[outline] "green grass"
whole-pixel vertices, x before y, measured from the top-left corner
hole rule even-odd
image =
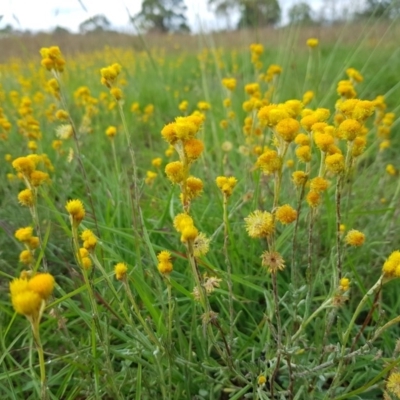
[[[98,112],[91,119],[92,132],[77,135],[86,178],[78,161],[76,144],[71,137],[63,143],[64,155],[51,148],[59,121],[49,121],[44,112],[55,99],[43,89],[51,74],[41,67],[39,58],[0,65],[2,109],[13,126],[6,141],[2,141],[0,155],[11,154],[13,159],[29,154],[27,139],[17,132],[18,106],[10,100],[10,90],[33,99],[37,91],[45,93],[43,102],[33,102],[33,116],[39,120],[43,137],[38,143],[38,153],[47,153],[54,166],[50,185],[40,187],[37,205],[47,264],[57,283],[39,328],[45,355],[48,399],[247,399],[270,399],[277,354],[276,339],[277,319],[271,274],[261,266],[261,254],[267,248],[264,241],[248,238],[243,219],[256,209],[273,210],[274,179],[254,168],[258,156],[238,151],[247,142],[241,128],[246,114],[241,105],[246,98],[243,85],[257,80],[247,47],[240,46],[235,50],[213,47],[209,37],[199,39],[199,48],[169,51],[168,43],[137,53],[128,48],[111,48],[100,52],[66,56],[66,69],[61,78],[71,117],[79,128],[85,110],[74,102],[74,91],[85,84],[96,99],[109,90],[100,84],[99,69],[118,61],[122,66],[125,116],[137,160],[139,196],[144,227],[139,229],[135,211],[131,161],[117,107],[109,110],[110,96],[96,105]],[[396,323],[359,355],[344,365],[335,390],[328,391],[340,364],[342,338],[362,297],[379,278],[384,260],[397,248],[400,237],[397,225],[398,177],[385,173],[386,164],[397,164],[397,119],[391,131],[391,147],[380,153],[372,116],[368,121],[368,146],[342,191],[342,221],[348,229],[359,229],[366,234],[366,243],[360,248],[343,247],[343,272],[351,281],[349,300],[340,307],[320,312],[293,343],[289,340],[308,317],[327,299],[338,295],[332,284],[336,263],[335,175],[328,175],[331,184],[318,209],[313,231],[313,273],[308,286],[306,278],[307,265],[309,206],[303,201],[293,266],[291,262],[294,225],[276,225],[276,247],[286,261],[286,269],[277,275],[283,346],[273,388],[277,398],[313,399],[376,399],[383,390],[388,374],[400,363],[395,339],[400,332]],[[278,44],[262,40],[266,50],[261,57],[264,71],[270,64],[280,64],[284,70],[277,80],[274,102],[301,99],[305,90],[314,89],[317,95],[308,108],[328,107],[334,117],[337,81],[346,79],[345,69],[352,67],[360,70],[365,80],[356,87],[359,98],[371,100],[384,94],[388,112],[398,112],[399,91],[397,71],[400,55],[391,41],[371,44],[366,33],[350,44],[341,39],[324,43],[312,54],[311,76],[306,79],[309,51],[305,43],[297,44],[297,30],[285,30]],[[12,309],[7,284],[24,269],[17,257],[23,246],[12,236],[17,228],[33,224],[28,209],[18,204],[17,193],[25,187],[21,180],[8,181],[5,174],[14,172],[10,163],[3,161],[0,165],[3,183],[0,188],[1,308],[0,395],[12,399],[35,399],[40,397],[39,361],[28,321]],[[176,153],[169,161],[164,153],[168,146],[159,134],[164,125],[181,114],[177,107],[181,100],[188,100],[190,113],[201,99],[212,104],[198,136],[205,144],[204,154],[191,166],[191,173],[204,181],[204,193],[193,201],[190,212],[198,229],[212,239],[209,253],[198,261],[200,273],[221,278],[221,285],[208,298],[210,308],[219,315],[216,324],[202,325],[202,306],[193,300],[194,277],[188,261],[188,253],[173,225],[173,218],[182,211],[178,187],[170,184],[163,171],[166,162],[178,160]],[[98,315],[95,320],[87,287],[73,250],[72,233],[65,207],[67,199],[82,199],[87,212],[81,228],[91,228],[100,238],[95,252],[101,268],[95,266],[89,274]],[[371,339],[378,328],[398,315],[397,280],[385,283],[371,319],[353,350],[360,349]],[[229,260],[232,267],[233,303],[233,342],[227,351],[230,328],[228,274],[224,251],[223,199],[214,181],[218,175],[234,176],[239,180],[229,201]],[[287,157],[296,161],[293,169],[284,166],[280,204],[290,203],[296,209],[299,195],[291,181],[291,172],[305,167],[295,159],[295,145],[291,143]],[[227,113],[221,102],[226,96],[220,81],[224,76],[236,77],[238,84],[231,98],[236,118],[226,131],[218,126]],[[168,281],[158,273],[156,254],[163,249],[172,252],[174,269]],[[344,350],[348,352],[372,305],[373,295],[363,307]],[[146,123],[130,111],[131,102],[139,101],[142,111],[147,104],[154,104],[155,112]],[[123,260],[129,267],[127,286],[114,279],[113,265]],[[152,186],[144,184],[147,170],[155,170],[150,160],[162,156],[163,164]],[[111,146],[104,132],[110,124],[119,128],[115,141],[118,168],[116,172]],[[318,175],[319,154],[314,145],[311,177]],[[224,141],[231,141],[233,148],[228,154],[220,149]],[[290,390],[288,358],[296,377]],[[198,60],[204,42],[208,57],[200,64]],[[291,273],[295,267],[301,280],[294,286]],[[21,76],[31,83],[27,91],[19,85]],[[271,132],[265,129],[265,144],[270,145]],[[260,374],[268,378],[265,385],[257,384]],[[322,340],[330,322],[332,327],[326,341]],[[67,159],[70,147],[75,151],[71,163]],[[132,306],[128,285],[140,314]]]

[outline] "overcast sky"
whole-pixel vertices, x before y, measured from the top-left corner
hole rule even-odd
[[[133,29],[128,22],[127,8],[132,16],[140,11],[142,0],[90,0],[81,0],[88,11],[85,11],[79,0],[0,0],[0,15],[3,15],[3,19],[0,24],[3,28],[6,24],[10,24],[19,29],[40,30],[50,30],[57,26],[65,27],[77,33],[79,24],[86,19],[97,14],[105,14],[115,28],[127,31]],[[187,12],[187,16],[190,26],[193,31],[198,31],[200,26],[199,20],[201,20],[201,25],[207,29],[215,29],[225,27],[225,21],[217,19],[209,10],[207,6],[208,0],[184,0],[188,8]],[[302,1],[300,0],[281,0],[280,3],[283,10],[284,21],[288,9],[295,3]],[[321,0],[310,0],[309,3],[316,9],[320,8]]]

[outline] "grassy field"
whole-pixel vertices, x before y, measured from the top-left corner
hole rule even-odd
[[[370,22],[362,25],[327,28],[297,28],[189,37],[181,36],[132,38],[116,35],[65,40],[47,36],[0,39],[16,52],[3,53],[0,68],[0,172],[4,178],[0,190],[1,263],[0,396],[5,399],[353,399],[400,398],[400,368],[398,277],[400,273],[399,230],[398,122],[400,89],[398,70],[400,55],[396,39],[399,26]],[[309,37],[319,38],[319,43],[305,43]]]

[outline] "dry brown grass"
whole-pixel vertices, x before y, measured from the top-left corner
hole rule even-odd
[[[326,45],[331,45],[339,41],[345,45],[352,45],[367,37],[366,44],[375,47],[384,36],[385,40],[381,45],[396,46],[400,33],[400,25],[396,22],[358,22],[331,26],[324,26],[269,28],[212,33],[211,35],[194,35],[172,34],[166,35],[153,33],[142,36],[143,37],[113,32],[103,32],[83,35],[79,34],[49,34],[41,33],[33,35],[17,35],[0,38],[1,49],[0,56],[0,62],[4,62],[14,57],[25,59],[35,56],[39,57],[38,49],[56,44],[62,48],[64,54],[69,55],[102,49],[106,46],[124,48],[131,48],[138,51],[154,47],[163,47],[170,51],[192,50],[196,51],[200,48],[211,43],[218,47],[231,48],[239,48],[246,47],[253,42],[260,42],[267,46],[275,48],[289,43],[288,38],[294,38],[289,44],[295,48],[299,45],[304,45],[305,40],[310,37],[317,37]]]

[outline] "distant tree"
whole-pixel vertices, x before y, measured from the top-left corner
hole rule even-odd
[[[240,1],[236,0],[209,0],[208,3],[209,7],[213,10],[218,17],[224,17],[227,23],[227,28],[230,29],[231,27],[231,15],[237,13],[240,9]]]
[[[281,9],[278,0],[240,0],[241,6],[241,18],[239,22],[239,27],[265,26],[270,25],[274,25],[280,21],[281,13]]]
[[[102,31],[109,30],[111,25],[110,21],[103,15],[102,14],[98,14],[82,22],[79,26],[79,30],[81,33],[85,33]]]
[[[281,9],[278,0],[208,0],[209,6],[214,9],[216,14],[228,16],[230,14],[239,12],[240,18],[238,25],[238,28],[247,27],[260,26],[273,25],[280,21],[281,13]]]
[[[390,18],[390,8],[392,3],[396,3],[396,1],[390,0],[366,0],[364,9],[356,14],[356,17],[366,18],[367,17],[374,17],[379,18],[383,17]]]
[[[187,20],[185,14],[187,8],[183,0],[143,0],[142,4],[142,8],[140,12],[132,18],[133,23],[141,30],[152,30],[164,33],[169,32],[186,32],[190,30],[187,24]]]
[[[300,24],[305,25],[313,23],[312,12],[312,10],[309,4],[304,2],[300,2],[300,3],[295,4],[289,9],[288,13],[290,24]]]
[[[55,35],[59,35],[59,36],[63,35],[67,35],[71,33],[70,32],[69,30],[65,28],[60,26],[56,26],[53,31],[54,36]]]

